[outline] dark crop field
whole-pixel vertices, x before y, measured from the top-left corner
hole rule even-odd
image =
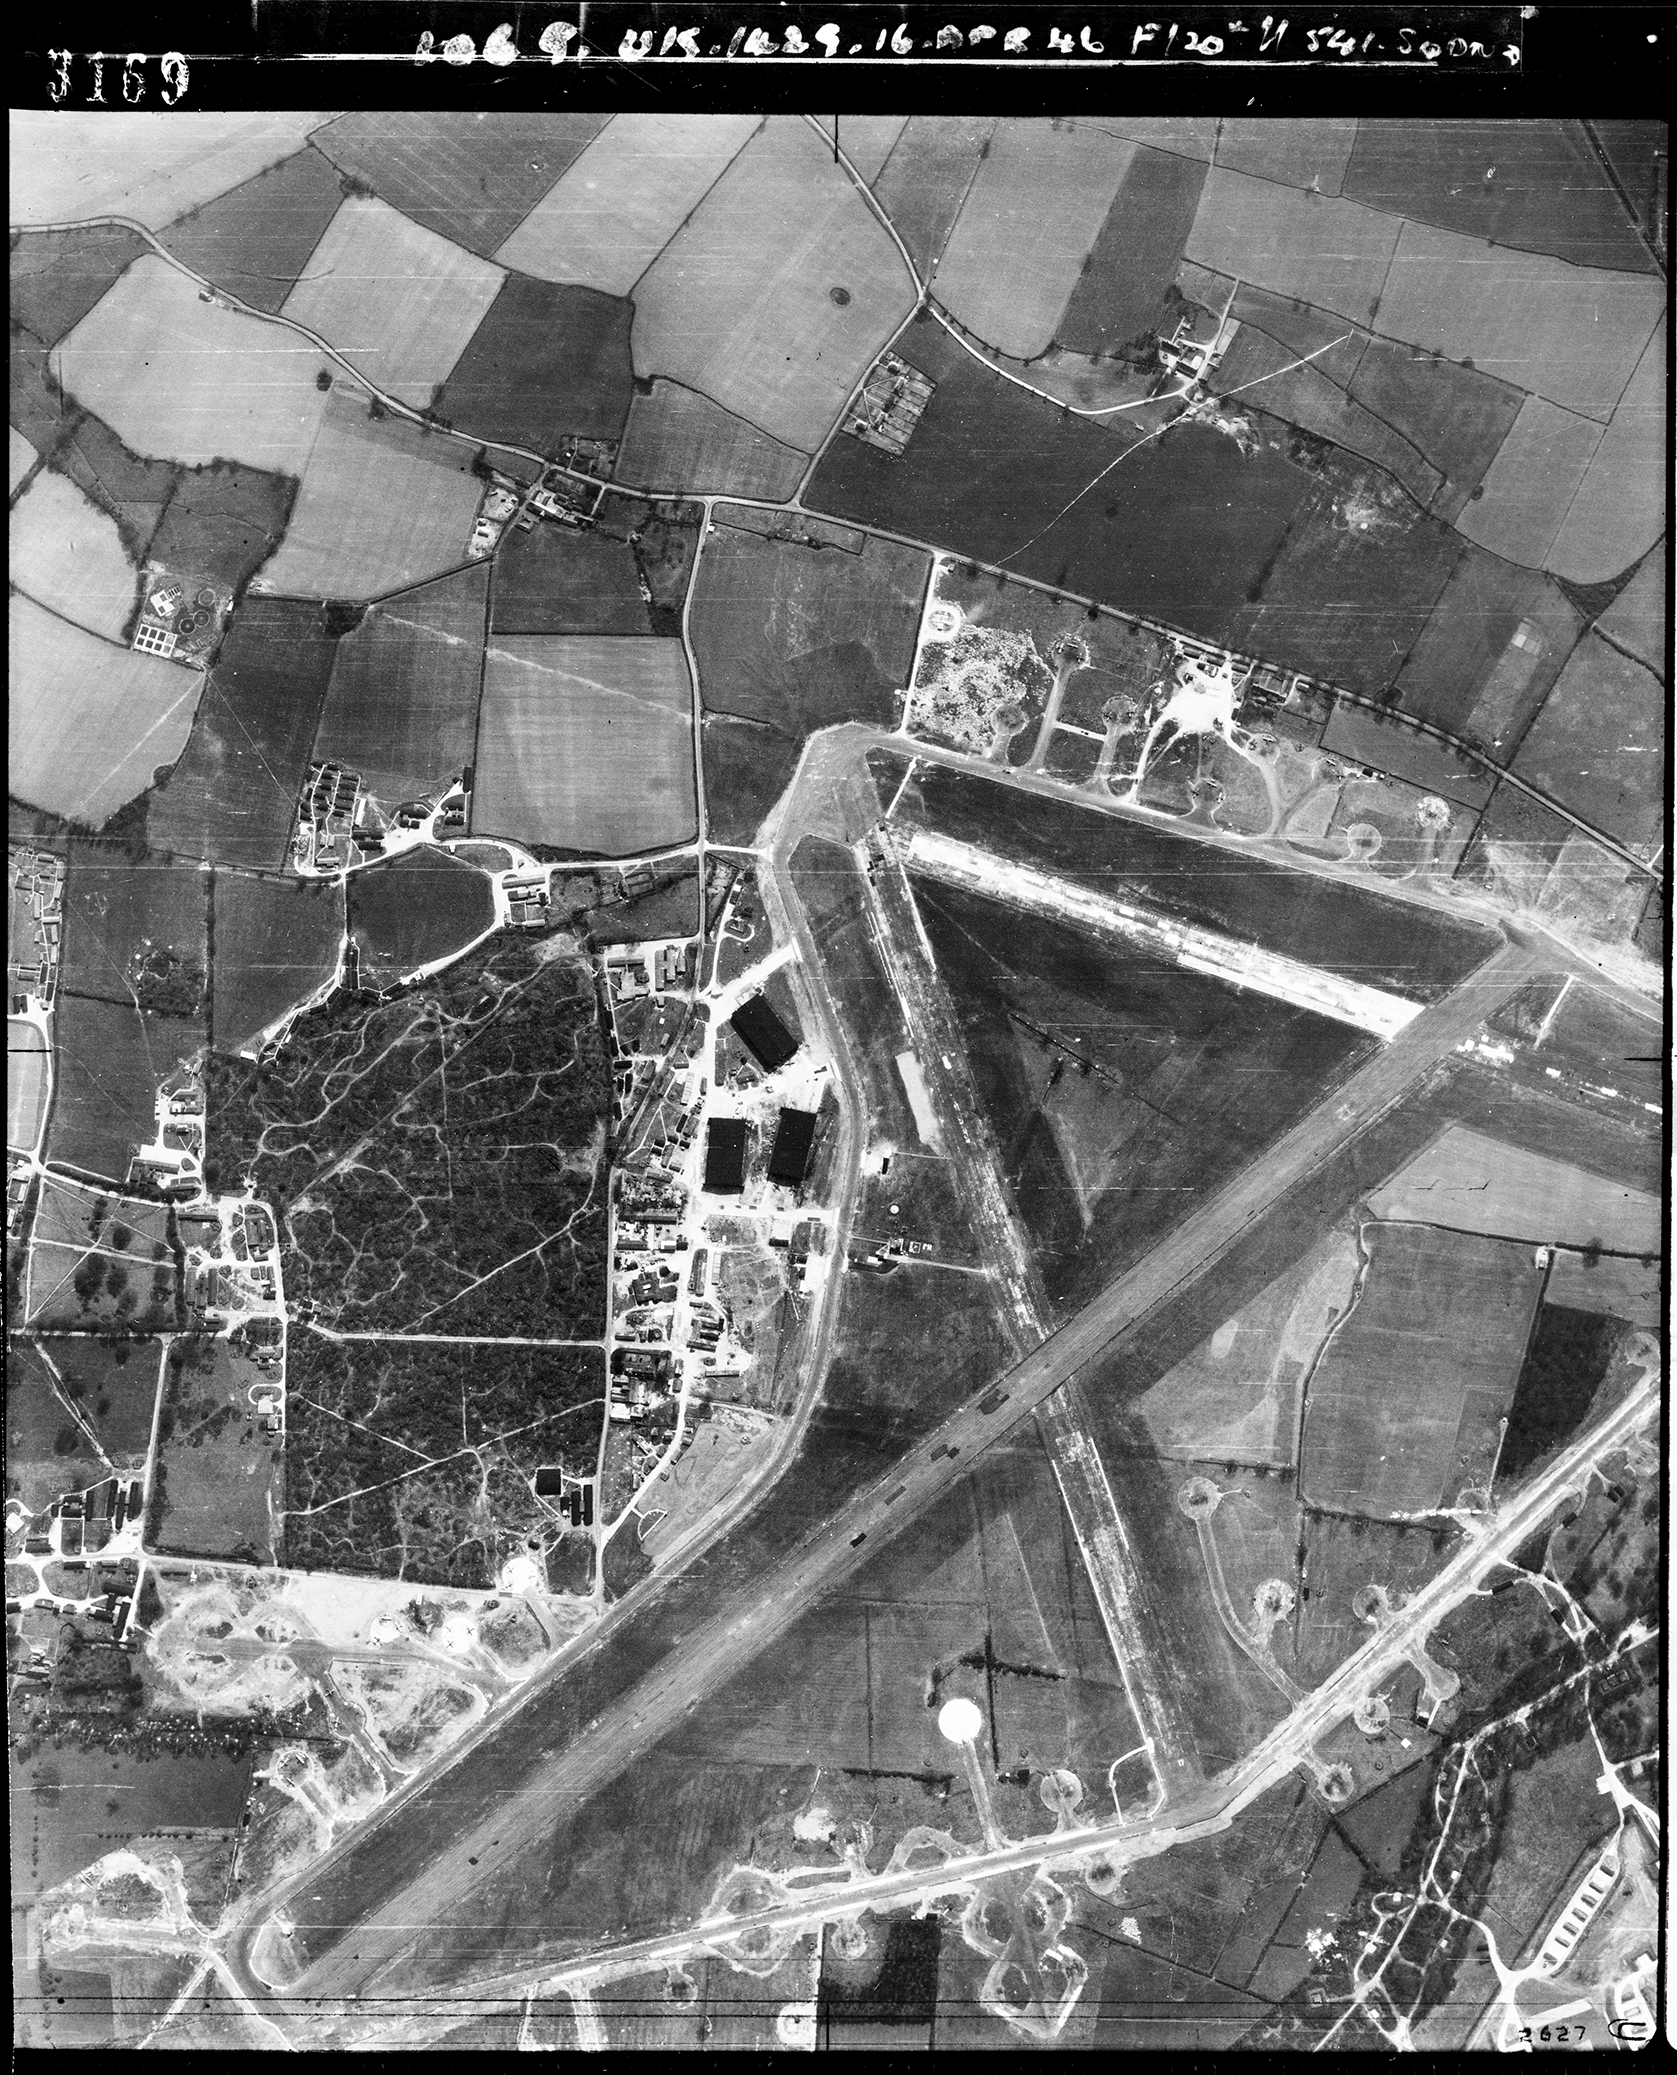
[[[910,118],[872,186],[874,195],[899,232],[922,279],[936,266],[996,126],[994,117],[951,117],[918,115]]]
[[[652,633],[672,638],[678,637],[703,516],[703,506],[692,501],[645,500],[607,491],[596,518],[600,535],[631,544],[639,571],[651,594]]]
[[[237,1052],[292,1007],[319,989],[336,970],[345,928],[343,889],[320,881],[250,877],[224,870],[215,874],[211,1037],[216,1050]]]
[[[1308,1384],[1300,1472],[1301,1495],[1315,1507],[1387,1520],[1457,1505],[1464,1488],[1488,1489],[1500,1437],[1499,1427],[1514,1397],[1544,1278],[1529,1247],[1470,1234],[1409,1225],[1368,1225],[1361,1236],[1370,1264],[1358,1301],[1330,1343]]]
[[[1521,391],[1487,374],[1452,361],[1434,358],[1406,346],[1371,338],[1349,383],[1349,397],[1412,442],[1447,479],[1430,508],[1443,520],[1452,522],[1492,463],[1524,400]]]
[[[336,636],[328,611],[317,603],[248,597],[233,622],[203,693],[186,750],[169,779],[150,796],[147,826],[149,843],[163,852],[274,870],[284,862],[298,789],[304,776],[336,653]]]
[[[1573,264],[1648,273],[1654,265],[1578,121],[1528,118],[1517,123],[1405,117],[1401,119],[1361,119],[1344,182],[1344,196],[1373,207],[1515,249],[1552,254]]]
[[[1590,631],[1575,650],[1521,744],[1513,762],[1520,775],[1596,827],[1629,845],[1657,845],[1664,825],[1664,755],[1668,700],[1658,677]]]
[[[206,977],[209,876],[197,868],[124,857],[83,844],[73,845],[66,887],[60,987],[66,991],[131,1005],[137,993],[141,1006],[191,1014],[200,1006]]]
[[[339,642],[311,758],[337,761],[360,774],[365,787],[390,810],[403,801],[455,783],[473,759],[483,659],[490,567],[483,563],[382,600]]]
[[[660,377],[644,383],[637,380],[614,478],[628,486],[679,494],[714,493],[782,500],[793,495],[810,457],[777,440],[700,393]]]
[[[1294,956],[1305,956],[1316,966],[1423,1001],[1438,1000],[1499,946],[1493,933],[1472,925],[1429,917],[1366,890],[1239,856],[1178,833],[956,772],[928,768],[898,811],[933,829],[1119,897],[1138,898],[1172,913]],[[903,762],[894,752],[873,752],[869,768],[900,778]]]
[[[59,997],[55,1015],[55,1090],[48,1136],[48,1155],[53,1162],[118,1181],[126,1177],[134,1149],[155,1135],[155,1089],[181,1058],[190,1057],[204,1043],[202,1022],[140,1011],[133,1006],[66,995]]]
[[[150,248],[136,232],[118,225],[91,225],[65,231],[25,231],[14,236],[9,253],[10,319],[45,346],[53,346],[87,314],[132,261]]]
[[[434,408],[447,423],[486,442],[506,441],[554,456],[563,437],[619,439],[627,417],[633,380],[628,342],[634,307],[628,300],[571,284],[554,284],[511,272],[440,391]]]
[[[789,778],[805,739],[818,729],[851,719],[891,726],[910,667],[927,571],[925,555],[875,539],[856,555],[829,548],[811,549],[721,525],[705,541],[690,616],[705,715],[706,792],[713,833],[726,841],[748,840]]]
[[[185,576],[208,576],[224,583],[239,597],[249,579],[278,547],[288,524],[298,485],[293,478],[223,460],[179,471],[176,486],[148,549],[151,557]]]
[[[1183,426],[1144,444],[1140,433],[1068,418],[983,368],[928,320],[911,326],[898,350],[939,385],[903,457],[890,457],[842,436],[826,451],[805,499],[812,508],[934,542],[1129,610],[1142,612],[1211,639],[1233,639],[1249,597],[1274,563],[1313,486],[1309,476],[1267,445],[1246,457],[1233,440],[1200,425]],[[1301,652],[1299,667],[1317,667]]]
[[[336,165],[410,218],[484,257],[491,257],[610,118],[596,113],[502,113],[488,125],[477,112],[432,110],[424,112],[360,112],[343,115],[314,133],[313,143]]]
[[[518,634],[649,634],[650,616],[640,591],[634,552],[625,540],[540,522],[529,532],[514,531],[506,537],[495,559],[491,620],[495,633]]]
[[[1125,1269],[1316,1103],[1374,1049],[1371,1039],[1315,1015],[1081,936],[1077,932],[938,884],[917,881],[916,894],[939,972],[951,995],[1006,1180],[1054,1303],[1068,1312]]]
[[[495,908],[491,884],[486,874],[442,851],[427,847],[406,851],[387,863],[353,874],[348,883],[348,926],[358,951],[360,984],[380,991],[417,969],[458,954],[494,925]]]
[[[1056,342],[1080,354],[1102,355],[1143,339],[1149,342],[1166,319],[1166,304],[1197,209],[1207,169],[1202,162],[1138,145],[1056,331]]]
[[[1609,1316],[1545,1304],[1539,1311],[1509,1412],[1509,1422],[1498,1465],[1499,1486],[1519,1475],[1573,1433],[1582,1422],[1624,1336],[1622,1322]]]
[[[273,313],[280,309],[345,196],[337,169],[317,151],[307,147],[176,220],[160,233],[160,243],[186,266],[251,307]]]

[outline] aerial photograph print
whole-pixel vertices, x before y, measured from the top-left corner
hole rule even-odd
[[[947,92],[924,66],[847,114],[839,69],[661,96],[603,60],[586,95],[524,61],[534,100],[380,107],[167,106],[147,95],[12,109],[5,1531],[14,2049],[1618,2052],[1665,2029],[1664,1749],[1670,136],[1633,95],[1377,104],[1345,75],[1342,114],[1223,84],[1195,113],[1114,70],[1060,97]]]

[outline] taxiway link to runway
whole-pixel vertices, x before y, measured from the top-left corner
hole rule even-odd
[[[546,1833],[674,1728],[705,1693],[742,1668],[872,1554],[875,1531],[902,1526],[968,1470],[974,1455],[1017,1424],[1124,1331],[1194,1279],[1283,1193],[1395,1102],[1539,970],[1543,962],[1530,951],[1512,946],[1494,956],[1441,1003],[1424,1012],[1321,1107],[1071,1320],[955,1414],[778,1565],[772,1577],[735,1592],[652,1673],[606,1708],[552,1760],[497,1797],[488,1812],[451,1836],[437,1835],[438,1809],[398,1811],[391,1821],[428,1821],[421,1872],[379,1884],[374,1908],[349,1923],[318,1921],[317,1934],[334,1941],[281,1992],[314,1998],[352,1996],[391,1972],[440,1914],[424,1898],[443,1897],[451,1926],[462,1924],[465,1899],[521,1848]],[[291,1890],[300,1931],[309,1925],[308,1879]],[[366,1843],[388,1836],[388,1825],[374,1822]],[[505,1732],[515,1737],[528,1728],[521,1720]],[[247,1958],[252,1927],[239,1948]]]
[[[995,1878],[1104,1857],[1120,1866],[1226,1828],[1242,1810],[1299,1765],[1322,1736],[1390,1675],[1417,1645],[1573,1491],[1659,1409],[1661,1371],[1650,1364],[1639,1385],[1547,1470],[1518,1490],[1443,1569],[1229,1772],[1196,1786],[1154,1819],[1109,1821],[1050,1832],[944,1861],[860,1878],[831,1878],[817,1888],[754,1912],[705,1919],[682,1930],[564,1960],[483,1977],[460,1990],[465,2005],[529,1993],[591,1987],[673,1964],[754,1931],[789,1939],[837,1919],[900,1906]]]

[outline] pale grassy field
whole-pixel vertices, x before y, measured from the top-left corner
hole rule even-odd
[[[160,258],[146,255],[137,261],[53,352],[52,368],[71,395],[103,418],[135,452],[193,465],[224,457],[272,471],[301,474],[328,399],[315,380],[324,363],[319,351],[284,327],[203,302],[194,283]]]
[[[912,283],[894,244],[811,127],[795,117],[774,117],[740,154],[638,284],[633,338],[635,370],[642,378],[660,373],[699,390],[789,445],[810,451],[820,443],[871,361],[913,307]],[[832,288],[843,288],[850,301],[835,305]]]
[[[501,637],[489,646],[479,721],[473,811],[474,832],[618,856],[676,843],[693,834],[695,825],[691,690],[682,645],[670,639],[586,636]]]
[[[574,283],[625,296],[760,125],[754,115],[617,114],[496,252],[497,262],[547,281]]]
[[[1134,153],[1134,145],[1105,135],[1103,127],[1087,121],[1053,125],[1037,119],[1011,119],[998,124],[988,156],[981,162],[935,274],[936,297],[958,321],[1002,354],[1028,360],[1046,349]]]
[[[1296,297],[1366,326],[1380,298],[1403,226],[1400,220],[1327,195],[1315,195],[1214,166],[1206,179],[1198,214],[1186,245],[1186,257],[1200,265],[1283,295]],[[1387,330],[1383,309],[1377,329]]]
[[[10,121],[8,221],[15,226],[62,224],[107,214],[124,214],[156,230],[299,149],[312,129],[329,119],[328,113],[293,111],[225,112],[125,110],[83,111],[12,110]],[[107,61],[107,97],[114,98],[121,88],[121,58]],[[147,69],[148,91],[155,95],[162,83],[155,57]]]
[[[1468,501],[1457,516],[1456,529],[1487,550],[1531,568],[1544,567],[1564,517],[1586,475],[1604,435],[1597,421],[1566,410],[1538,396],[1529,396],[1482,480],[1483,496]]]
[[[1655,1197],[1454,1124],[1368,1199],[1376,1218],[1433,1223],[1453,1230],[1582,1248],[1594,1241],[1617,1252],[1659,1251],[1661,1206]]]
[[[1102,126],[1116,137],[1180,155],[1209,161],[1214,155],[1220,125],[1215,117],[1178,116],[1148,117],[1118,113],[1101,115]]]
[[[1356,117],[1296,117],[1280,123],[1269,117],[1232,117],[1225,120],[1216,146],[1219,167],[1305,189],[1318,180],[1322,195],[1339,196],[1357,132]],[[1122,122],[1111,126],[1124,131]]]
[[[390,419],[370,421],[364,401],[348,390],[335,390],[305,468],[285,540],[251,585],[255,592],[306,598],[371,598],[461,565],[483,486],[470,472],[471,447]]]
[[[1665,286],[1658,278],[1573,266],[1559,259],[1493,247],[1481,240],[1405,222],[1382,297],[1376,328],[1383,334],[1457,360],[1469,359],[1482,371],[1586,415],[1607,421],[1627,386],[1665,305]]]
[[[883,167],[907,123],[907,116],[845,116],[839,122],[839,142],[841,150],[863,180],[871,184]]]
[[[694,391],[664,380],[656,380],[650,396],[638,394],[633,399],[616,470],[616,480],[640,487],[720,492],[779,501],[792,495],[807,465],[808,456],[783,445]]]
[[[384,392],[421,408],[454,366],[505,280],[503,270],[415,223],[379,199],[352,196],[339,208],[282,308],[282,314],[320,334]]]
[[[115,522],[68,479],[44,469],[10,514],[9,580],[40,603],[94,633],[113,641],[121,641],[125,621],[138,593],[138,573],[125,552]]]
[[[32,1153],[39,1141],[49,1087],[48,1062],[43,1033],[34,1023],[22,1018],[9,1018],[8,1023],[8,1093],[6,1143],[8,1149]]]
[[[30,804],[96,826],[150,784],[155,767],[174,763],[185,747],[204,682],[203,673],[105,642],[14,592],[9,615],[9,791]]]
[[[14,493],[38,457],[32,445],[14,426],[9,431],[9,481],[8,496]]]
[[[1611,579],[1644,555],[1663,531],[1668,485],[1665,460],[1667,403],[1666,385],[1667,337],[1664,319],[1655,329],[1554,540],[1546,565],[1556,575],[1587,585]]]

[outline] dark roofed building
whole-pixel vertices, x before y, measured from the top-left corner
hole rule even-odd
[[[707,1193],[736,1194],[743,1192],[748,1126],[743,1120],[718,1118],[710,1121],[707,1127],[706,1152],[703,1188]]]
[[[802,1183],[808,1164],[817,1120],[816,1113],[782,1107],[771,1152],[768,1174],[771,1182],[796,1186]]]
[[[798,1050],[798,1043],[760,992],[744,1003],[729,1020],[729,1025],[765,1072],[772,1072],[790,1060]]]

